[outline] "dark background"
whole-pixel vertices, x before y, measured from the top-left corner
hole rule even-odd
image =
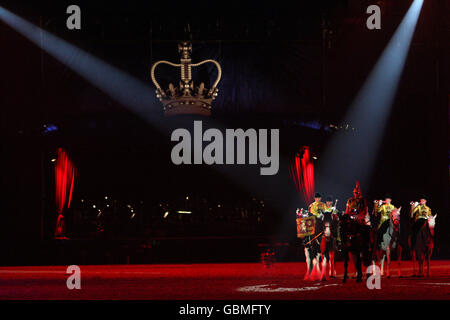
[[[96,237],[85,233],[81,238],[90,245],[121,240],[121,245],[142,241],[152,241],[156,236],[200,237],[198,246],[205,247],[206,236],[238,237],[235,247],[241,247],[241,255],[234,250],[229,255],[241,260],[247,252],[243,247],[262,242],[292,240],[295,236],[294,212],[296,207],[303,206],[288,172],[288,161],[303,144],[309,146],[318,158],[333,132],[328,125],[341,123],[349,106],[411,4],[409,0],[366,1],[350,0],[321,1],[252,5],[244,2],[209,5],[197,4],[154,3],[90,1],[77,2],[82,11],[82,29],[74,32],[66,28],[66,7],[74,3],[64,1],[31,3],[4,1],[5,8],[146,83],[153,90],[149,72],[151,65],[159,59],[178,62],[177,43],[181,40],[193,41],[193,62],[208,58],[217,59],[223,68],[223,76],[211,119],[203,119],[205,126],[219,122],[228,128],[280,128],[282,161],[278,176],[260,177],[259,166],[243,167],[174,166],[170,160],[171,143],[169,138],[60,63],[6,25],[0,22],[1,92],[0,97],[1,163],[0,234],[3,248],[10,253],[1,263],[40,263],[42,259],[30,254],[29,259],[17,258],[17,252],[28,252],[35,248],[50,248],[55,220],[53,162],[57,147],[64,147],[73,159],[79,172],[72,208],[68,213],[69,229],[75,236],[77,231],[73,224],[76,214],[87,214],[81,203],[81,199],[97,202],[107,195],[121,203],[141,203],[134,224],[115,230],[109,237],[89,242]],[[438,214],[436,256],[443,257],[449,255],[449,152],[448,117],[450,85],[449,74],[450,4],[446,1],[425,1],[383,141],[371,183],[363,192],[370,202],[388,191],[394,195],[394,204],[406,207],[422,193],[427,193],[430,207]],[[223,218],[197,225],[184,221],[158,225],[150,217],[162,215],[157,204],[164,202],[180,207],[188,194],[195,209],[206,198],[210,207],[223,203],[230,206],[216,215]],[[253,206],[263,200],[266,206],[255,208],[264,221],[249,220],[239,229],[232,213],[234,206]],[[382,8],[382,30],[370,31],[365,27],[367,6],[378,3]],[[192,126],[192,118],[168,119],[162,117],[162,106],[160,120],[167,129]],[[45,133],[44,125],[57,125],[58,131]],[[212,75],[202,68],[197,76],[202,79]],[[342,210],[346,199],[339,199]],[[224,243],[210,249],[226,247]]]

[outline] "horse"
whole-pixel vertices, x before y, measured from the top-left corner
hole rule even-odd
[[[423,271],[423,264],[425,259],[427,263],[427,276],[430,277],[430,260],[432,253],[434,245],[434,238],[435,234],[434,230],[435,226],[435,221],[437,214],[435,216],[431,216],[424,220],[423,224],[416,235],[416,239],[414,247],[411,246],[411,253],[413,265],[413,276],[416,276],[416,273],[415,262],[417,258],[419,272],[417,276],[422,277],[424,276]],[[411,245],[411,237],[409,241]]]
[[[329,277],[334,278],[336,274],[335,263],[335,254],[337,250],[337,239],[338,219],[337,215],[332,214],[331,216],[324,219],[323,230],[323,234],[320,247],[321,250],[322,266],[321,280],[324,281]],[[327,275],[327,269],[329,267],[328,277]]]
[[[341,218],[339,224],[342,250],[344,261],[344,272],[343,283],[345,283],[348,277],[348,264],[351,253],[357,274],[357,282],[362,282],[363,275],[362,272],[362,264],[369,266],[368,258],[369,256],[370,237],[369,233],[370,231],[367,227],[354,220],[352,216],[345,214]]]
[[[388,226],[385,232],[381,236],[381,241],[378,243],[376,243],[374,256],[376,261],[380,261],[381,275],[382,277],[384,274],[384,262],[386,259],[386,275],[389,279],[390,275],[390,270],[391,256],[394,251],[397,256],[398,266],[398,276],[401,277],[401,272],[400,268],[401,264],[402,246],[400,242],[400,212],[401,208],[392,211],[390,218],[388,221]]]
[[[307,269],[304,280],[321,280],[320,263],[320,241],[320,237],[322,233],[323,225],[319,219],[315,219],[315,231],[313,235],[308,236],[303,239],[303,243]]]

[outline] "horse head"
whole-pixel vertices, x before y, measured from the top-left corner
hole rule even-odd
[[[325,221],[327,222],[324,222],[324,234],[326,238],[327,236],[327,238],[331,236],[331,225],[329,221]]]
[[[393,225],[395,231],[398,231],[400,227],[400,215],[401,207],[397,209],[394,209],[391,213],[391,221]]]
[[[427,219],[428,227],[433,237],[434,235],[434,230],[436,221],[437,213],[436,215],[428,217]]]

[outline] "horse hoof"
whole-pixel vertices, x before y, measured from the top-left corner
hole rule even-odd
[[[362,278],[357,278],[356,282],[358,283],[362,282]]]

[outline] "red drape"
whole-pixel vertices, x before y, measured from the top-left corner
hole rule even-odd
[[[306,205],[314,201],[314,167],[310,150],[309,146],[304,146],[295,156],[291,164],[290,170],[291,176],[299,192],[300,196]]]
[[[62,148],[58,148],[57,153],[57,158],[55,166],[55,175],[56,197],[56,206],[58,214],[62,214],[64,210],[69,208],[71,202],[73,191],[76,169],[73,163],[69,158],[66,152]]]

